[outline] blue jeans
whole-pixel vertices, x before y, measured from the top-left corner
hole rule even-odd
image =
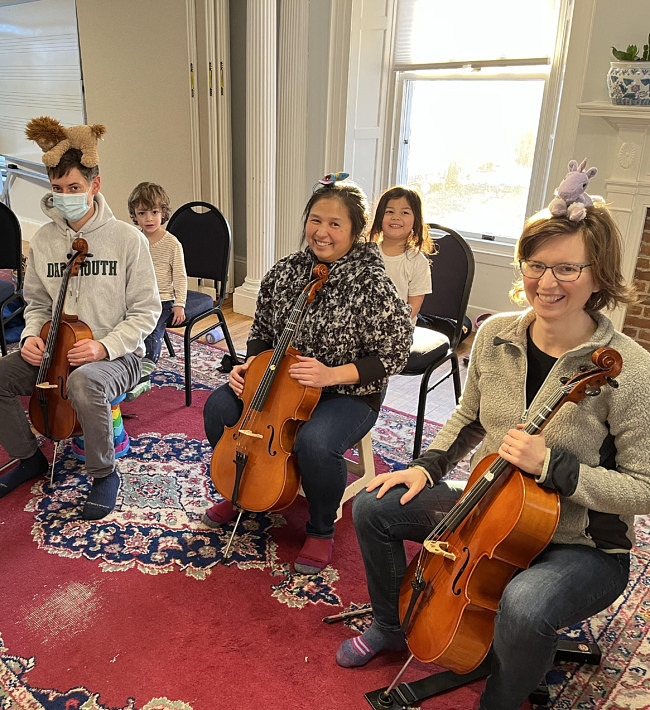
[[[529,568],[516,574],[504,590],[495,621],[492,670],[481,698],[480,710],[517,710],[551,668],[557,644],[557,630],[584,620],[613,603],[626,587],[629,574],[629,554],[609,554],[585,545],[563,545],[551,544],[534,560]],[[431,488],[427,487],[405,505],[398,503],[406,488],[397,485],[378,501],[376,491],[359,493],[354,500],[353,517],[365,567],[368,587],[375,623],[387,631],[397,631],[400,627],[398,604],[401,581],[407,568],[403,540],[422,541],[454,504],[463,489],[464,482],[444,481]]]
[[[175,301],[162,301],[162,311],[157,323],[152,333],[147,336],[144,341],[146,351],[144,356],[155,363],[157,363],[160,357],[166,327],[172,313],[172,308]]]
[[[293,450],[301,476],[303,489],[309,504],[309,519],[306,526],[307,535],[327,539],[333,537],[336,514],[347,482],[347,466],[343,454],[364,437],[374,425],[379,414],[359,398],[343,395],[323,393],[310,419],[301,425],[298,431]],[[204,424],[208,440],[213,448],[221,438],[225,426],[232,426],[240,419],[244,405],[228,385],[223,385],[210,395],[204,406]]]

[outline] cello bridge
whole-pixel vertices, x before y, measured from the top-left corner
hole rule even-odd
[[[444,557],[455,561],[456,557],[455,553],[449,551],[449,546],[447,542],[441,541],[428,540],[423,543],[425,550],[431,554],[440,555]]]
[[[37,384],[36,387],[42,389],[57,389],[58,386],[55,384],[51,384],[48,382],[42,382],[44,383]]]
[[[255,438],[263,439],[263,435],[258,433],[252,432],[251,430],[247,429],[240,429],[238,433]]]

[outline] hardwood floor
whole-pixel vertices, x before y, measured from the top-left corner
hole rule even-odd
[[[415,415],[417,411],[417,406],[421,377],[396,375],[391,378],[386,397],[384,401],[384,406]],[[455,404],[452,381],[450,377],[428,396],[425,417],[430,420],[440,423],[444,423],[454,410]],[[246,316],[232,312],[232,298],[229,296],[224,303],[223,310],[233,342],[238,353],[244,353],[246,349],[246,343],[252,319]],[[458,348],[459,357],[469,354],[473,337],[473,333]],[[433,375],[435,379],[451,369],[448,362]],[[464,385],[466,371],[466,365],[461,361],[461,379]],[[226,348],[225,339],[217,343],[218,347]]]

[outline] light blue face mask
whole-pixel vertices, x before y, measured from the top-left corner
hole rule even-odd
[[[90,208],[88,201],[88,193],[76,194],[53,193],[53,205],[66,220],[70,222],[75,222],[80,220],[86,215]]]

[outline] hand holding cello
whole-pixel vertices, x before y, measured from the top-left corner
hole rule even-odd
[[[241,417],[235,425],[227,428],[214,450],[211,461],[211,476],[216,489],[222,496],[241,509],[258,512],[283,509],[294,501],[300,486],[300,477],[292,451],[299,425],[311,416],[320,396],[320,388],[302,386],[290,376],[289,370],[300,355],[290,344],[304,307],[312,301],[327,279],[328,271],[323,263],[314,268],[314,279],[308,283],[295,306],[278,345],[273,351],[267,351],[232,369],[230,380],[231,388],[242,400],[244,405]]]
[[[58,441],[82,434],[76,412],[67,396],[67,380],[72,367],[84,364],[88,361],[84,353],[92,351],[87,343],[92,340],[92,330],[74,315],[67,315],[64,311],[65,299],[70,278],[77,275],[88,254],[88,245],[85,239],[77,237],[73,242],[72,247],[75,251],[66,265],[58,298],[52,319],[44,324],[41,330],[40,338],[31,339],[28,355],[32,355],[36,351],[41,352],[40,343],[44,344],[39,362],[30,362],[38,366],[39,370],[33,394],[30,400],[29,413],[34,428],[48,438]]]

